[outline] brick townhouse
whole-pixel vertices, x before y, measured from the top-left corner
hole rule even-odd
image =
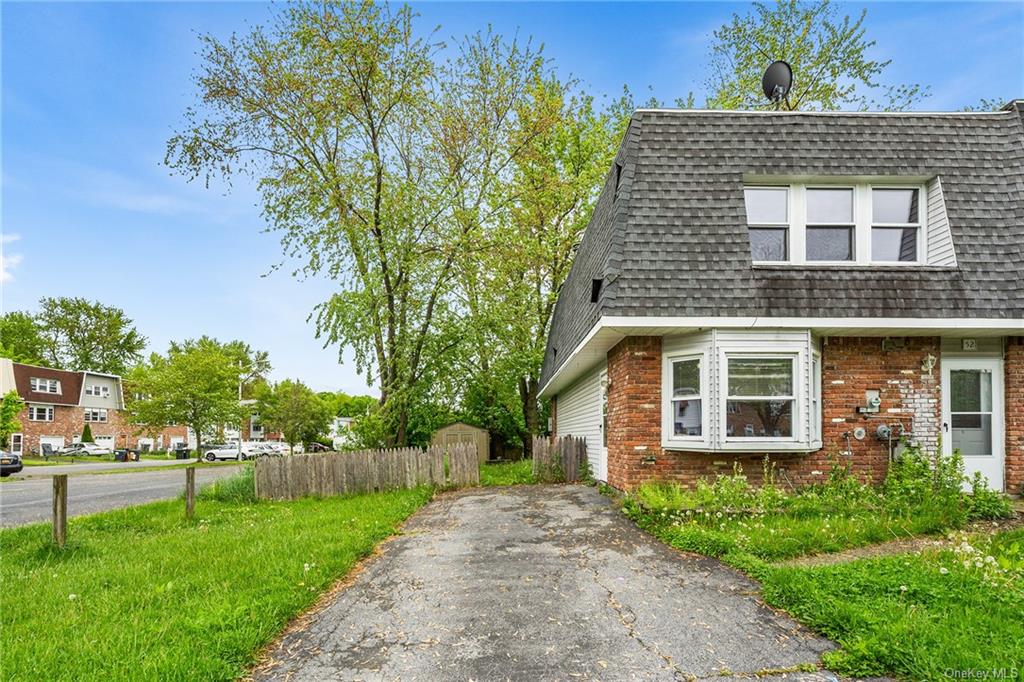
[[[934,452],[961,452],[967,473],[981,472],[995,489],[1019,494],[1024,486],[1024,101],[1017,100],[996,113],[858,113],[638,110],[633,116],[554,310],[541,377],[541,396],[551,399],[554,434],[584,436],[595,477],[623,490],[649,479],[669,479],[691,484],[699,477],[729,472],[737,462],[756,481],[766,455],[792,484],[822,481],[834,460],[877,482],[907,442]]]
[[[119,376],[86,371],[68,371],[17,363],[0,357],[0,393],[16,390],[27,405],[18,417],[22,427],[5,446],[16,452],[28,454],[41,453],[47,448],[53,452],[80,439],[87,423],[96,443],[113,449],[125,447],[154,450],[165,449],[189,440],[186,426],[169,426],[156,434],[137,433],[137,427],[126,423],[122,383]]]

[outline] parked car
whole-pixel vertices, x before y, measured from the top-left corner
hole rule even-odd
[[[251,457],[280,456],[280,454],[270,443],[256,442],[248,445],[246,449],[247,453]]]
[[[65,455],[94,456],[107,455],[111,454],[112,449],[98,445],[94,443],[73,443],[58,451],[58,454]]]
[[[204,446],[203,451],[203,458],[208,461],[214,461],[224,459],[235,459],[240,461],[248,459],[248,455],[242,449],[239,443],[232,444],[215,444]]]
[[[0,451],[0,477],[6,477],[14,473],[20,472],[23,468],[23,464],[21,455],[16,453],[5,451]]]

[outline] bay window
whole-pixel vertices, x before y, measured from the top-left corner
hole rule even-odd
[[[807,451],[819,448],[821,443],[820,362],[814,339],[808,331],[760,331],[713,330],[677,337],[665,337],[663,349],[663,423],[662,446],[668,449],[707,451]]]
[[[730,438],[769,438],[792,437],[793,432],[794,378],[794,357],[770,358],[727,357],[727,403],[726,436]]]
[[[702,436],[703,428],[700,367],[701,362],[699,358],[689,358],[672,361],[672,377],[673,381],[672,392],[673,432],[675,436]]]

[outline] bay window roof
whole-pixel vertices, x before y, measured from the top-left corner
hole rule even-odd
[[[634,114],[560,295],[552,320],[541,380],[542,387],[604,317],[751,318],[945,318],[1020,321],[1024,314],[1024,101],[1016,101],[1000,112],[954,113],[859,113],[639,110]],[[745,189],[766,185],[802,186],[802,191],[849,188],[846,193],[815,192],[810,205],[783,204],[780,194],[759,196],[756,220],[749,221]],[[591,300],[592,281],[603,281],[599,298]],[[794,210],[802,211],[799,232],[793,230]],[[847,201],[853,201],[853,223],[848,222]],[[768,258],[753,258],[754,247]]]

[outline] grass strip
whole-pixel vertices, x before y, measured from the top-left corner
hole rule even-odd
[[[50,528],[45,523],[0,531],[0,666],[4,679],[46,679],[51,680],[234,679],[246,670],[261,647],[381,541],[395,532],[400,522],[432,497],[428,488],[325,499],[306,499],[290,502],[237,502],[237,486],[222,483],[219,490],[201,495],[195,522],[184,521],[180,501],[165,501],[70,520],[68,547],[59,551],[49,542]]]

